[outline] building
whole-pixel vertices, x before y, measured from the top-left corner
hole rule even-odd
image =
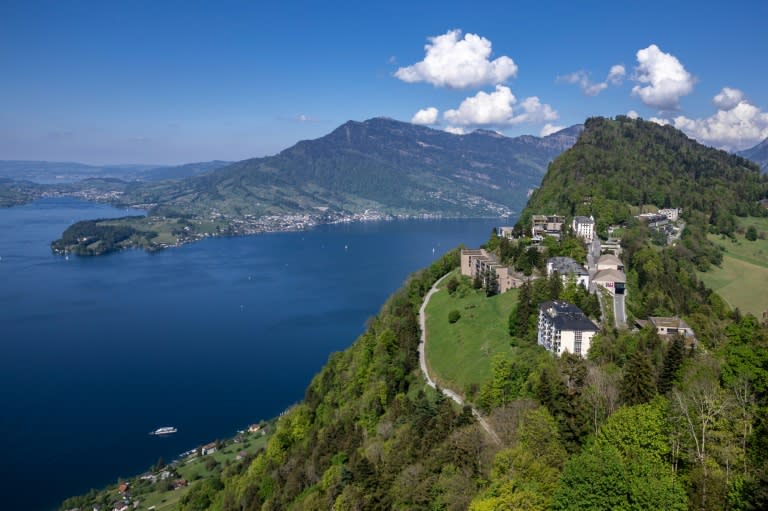
[[[560,239],[564,217],[557,215],[532,215],[532,229],[531,233],[532,237],[542,236],[551,236]]]
[[[595,234],[595,221],[593,216],[588,217],[582,216],[575,216],[572,222],[572,227],[575,235],[581,238],[587,243],[591,243]]]
[[[203,456],[215,453],[217,449],[216,446],[216,442],[212,442],[202,446],[201,451],[201,455],[204,455]]]
[[[251,424],[248,429],[249,432],[252,433],[257,433],[261,431],[262,429],[262,425],[260,424]]]
[[[514,237],[515,229],[514,227],[506,226],[500,226],[502,227],[498,227],[497,232],[499,237],[504,237],[509,239],[513,239]]]
[[[670,222],[678,222],[679,216],[682,212],[682,208],[665,208],[658,210],[658,214],[666,216]]]
[[[612,254],[602,254],[598,259],[596,263],[596,270],[598,271],[611,269],[623,272],[624,268],[623,262],[616,256]]]
[[[565,283],[568,279],[572,274],[575,277],[577,284],[583,285],[585,289],[589,289],[589,272],[575,260],[569,257],[552,257],[547,260],[547,276],[551,276],[556,271],[562,278]]]
[[[540,304],[539,309],[538,332],[538,344],[543,346],[549,351],[559,356],[565,352],[573,353],[584,357],[588,352],[591,345],[591,340],[598,331],[597,327],[577,306],[561,301],[551,301]]]
[[[643,213],[636,217],[642,222],[646,223],[649,227],[654,228],[663,227],[669,223],[669,219],[666,215],[657,213]]]
[[[494,254],[488,252],[484,249],[466,249],[461,251],[460,258],[462,275],[466,276],[473,279],[477,276],[483,278],[490,272],[494,272],[498,283],[499,293],[503,293],[511,289],[522,286],[523,281],[515,276],[513,272],[507,267],[498,262]]]
[[[638,326],[643,327],[649,324],[653,327],[660,336],[667,336],[680,335],[684,337],[688,340],[695,340],[695,336],[691,327],[683,320],[677,317],[649,317],[647,321],[639,320],[636,322]]]
[[[626,294],[626,277],[623,271],[615,269],[607,269],[596,272],[592,279],[592,283],[596,286],[600,286],[608,290],[613,295],[622,295]]]

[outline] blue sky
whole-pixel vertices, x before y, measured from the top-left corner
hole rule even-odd
[[[464,132],[481,127],[509,134],[540,134],[577,123],[592,115],[635,114],[675,125],[706,144],[732,149],[750,147],[768,135],[768,74],[766,70],[768,1],[696,2],[422,2],[392,0],[371,6],[363,2],[101,2],[49,1],[0,2],[0,159],[64,160],[91,163],[177,163],[217,159],[233,160],[272,154],[302,139],[320,137],[345,121],[384,116]]]

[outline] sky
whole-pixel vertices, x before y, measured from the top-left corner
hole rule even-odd
[[[746,149],[768,137],[767,1],[628,2],[410,1],[365,2],[169,1],[0,1],[0,159],[75,161],[94,164],[119,163],[175,164],[216,159],[235,160],[274,154],[300,140],[320,137],[345,122],[383,116],[458,133],[484,127],[513,137],[522,134],[544,135],[594,116],[630,115],[673,125],[705,144],[730,150]]]

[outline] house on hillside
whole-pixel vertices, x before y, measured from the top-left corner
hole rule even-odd
[[[565,352],[576,354],[585,357],[591,347],[591,340],[598,331],[598,327],[576,306],[562,301],[551,301],[540,304],[539,308],[538,331],[538,343],[551,352],[559,356]]]
[[[564,284],[568,279],[572,274],[577,283],[585,287],[585,289],[589,289],[589,272],[580,264],[572,258],[568,257],[552,257],[547,260],[547,276],[551,276],[555,271],[562,277]]]
[[[502,227],[498,227],[497,232],[499,237],[504,237],[509,239],[513,239],[514,237],[514,227],[508,226],[500,226]]]
[[[682,208],[666,208],[658,210],[658,214],[666,216],[670,222],[677,222],[681,213],[682,213]]]
[[[636,218],[647,225],[651,228],[657,228],[665,226],[669,223],[669,219],[666,215],[657,213],[642,213],[644,214],[637,215]]]
[[[215,453],[217,449],[216,444],[216,442],[212,442],[202,446],[201,451],[201,455],[204,455],[203,456]]]
[[[595,232],[595,221],[593,216],[588,217],[582,216],[575,216],[572,222],[572,227],[575,235],[582,239],[587,243],[591,243],[594,238]]]
[[[562,227],[565,220],[564,216],[556,215],[532,215],[532,225],[531,234],[533,238],[539,237],[550,236],[560,239],[562,231]]]
[[[656,331],[659,335],[664,337],[677,335],[681,335],[689,342],[695,342],[695,334],[691,327],[682,319],[676,316],[674,317],[649,317],[647,321],[641,320],[636,321],[637,326],[641,328],[650,324]]]

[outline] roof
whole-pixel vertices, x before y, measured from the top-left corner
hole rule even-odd
[[[650,317],[649,320],[657,327],[673,328],[684,329],[688,329],[690,328],[685,321],[680,318],[676,317]]]
[[[547,315],[554,326],[559,330],[598,331],[597,326],[576,306],[566,302],[560,301],[551,301],[540,304],[540,310]]]
[[[626,283],[626,277],[624,272],[618,270],[612,269],[607,269],[605,270],[600,270],[593,276],[592,281],[595,282],[619,282]]]
[[[612,254],[604,254],[599,257],[597,263],[598,265],[603,264],[608,264],[620,266],[623,266],[623,262],[616,256]]]
[[[204,449],[208,449],[215,448],[216,446],[216,442],[211,442],[201,447]]]
[[[588,275],[586,269],[573,259],[569,257],[552,257],[547,260],[547,266],[551,265],[553,270],[563,275],[567,275],[572,273],[578,275]]]
[[[593,224],[595,223],[594,218],[590,217],[582,216],[575,216],[573,221],[579,224]]]

